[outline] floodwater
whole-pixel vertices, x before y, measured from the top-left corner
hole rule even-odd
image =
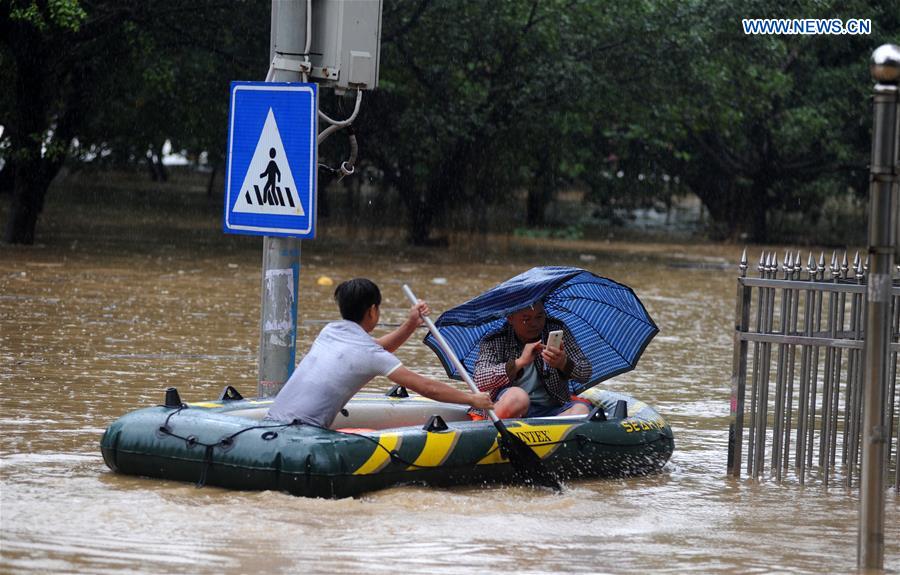
[[[406,313],[400,285],[407,282],[438,313],[534,265],[578,265],[632,286],[661,328],[636,370],[601,384],[649,402],[672,423],[677,449],[661,474],[641,478],[571,481],[560,494],[518,487],[396,488],[346,500],[303,499],[276,492],[241,492],[112,474],[101,459],[98,442],[105,427],[127,411],[162,402],[165,388],[176,385],[186,402],[213,398],[228,384],[248,395],[255,393],[259,306],[261,243],[257,238],[193,241],[161,236],[117,241],[114,222],[93,237],[77,237],[57,228],[46,245],[0,250],[0,523],[0,572],[154,573],[536,573],[769,573],[843,573],[855,571],[858,491],[812,483],[734,480],[725,476],[734,299],[736,246],[561,245],[556,251],[531,246],[509,251],[406,250],[370,242],[304,242],[302,255],[299,352],[305,351],[324,322],[338,316],[327,287],[317,286],[317,279],[368,276],[380,284],[384,295],[383,322],[398,322]],[[890,490],[886,497],[886,570],[900,572],[900,495]],[[443,375],[439,362],[415,337],[397,353],[407,365],[436,378]],[[371,385],[386,390],[387,379]]]

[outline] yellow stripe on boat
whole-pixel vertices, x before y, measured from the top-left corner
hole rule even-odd
[[[363,475],[377,473],[389,463],[390,459],[390,452],[398,449],[401,442],[400,434],[392,433],[390,434],[384,434],[380,435],[378,440],[380,447],[376,448],[368,460],[354,472],[354,475]]]
[[[524,422],[517,422],[516,426],[508,425],[507,429],[531,447],[539,457],[544,458],[548,456],[558,449],[562,441],[575,426],[571,425],[531,425]],[[508,461],[501,455],[498,445],[499,433],[487,455],[478,462],[479,465],[486,464],[504,463]]]
[[[427,433],[425,445],[418,457],[407,470],[415,470],[424,467],[437,467],[444,463],[455,447],[459,438],[459,433],[456,431],[438,433],[432,432]]]
[[[219,401],[193,402],[186,403],[187,405],[192,407],[215,408],[223,407],[225,405],[221,400]],[[244,403],[250,405],[270,405],[274,401],[270,399],[265,400],[245,400]]]

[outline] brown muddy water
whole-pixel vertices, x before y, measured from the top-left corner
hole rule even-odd
[[[542,248],[412,251],[369,242],[308,241],[303,244],[298,352],[304,352],[324,322],[338,316],[327,288],[315,284],[320,275],[337,280],[366,275],[380,284],[384,295],[383,322],[400,321],[407,309],[399,285],[409,283],[438,313],[533,265],[577,265],[632,286],[661,328],[636,370],[601,384],[648,402],[672,422],[677,451],[661,473],[643,478],[571,481],[560,494],[518,487],[396,488],[346,500],[303,499],[276,492],[241,492],[112,474],[101,460],[98,441],[105,427],[127,411],[162,402],[165,387],[176,385],[187,402],[210,399],[228,384],[249,395],[255,392],[258,332],[261,244],[258,238],[221,238],[213,225],[201,231],[170,225],[165,233],[146,237],[131,223],[114,222],[78,233],[48,224],[49,237],[42,246],[0,249],[0,572],[155,573],[567,573],[571,572],[612,573],[846,573],[855,571],[858,493],[838,487],[730,479],[725,476],[735,269],[738,247],[616,244],[557,245],[558,251]],[[886,497],[886,569],[900,572],[900,497],[892,490]],[[436,357],[415,338],[397,352],[406,365],[446,381]],[[672,262],[700,262],[702,266],[671,266]],[[387,379],[371,385],[386,390]]]

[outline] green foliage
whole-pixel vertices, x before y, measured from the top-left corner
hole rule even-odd
[[[9,15],[10,20],[32,26],[45,33],[52,27],[71,32],[77,32],[87,16],[79,0],[47,0],[46,9],[42,9],[35,0],[12,0]]]
[[[645,95],[648,106],[654,106],[658,122],[641,121],[661,140],[670,142],[673,162],[667,168],[699,195],[727,235],[735,236],[743,232],[762,242],[767,238],[767,221],[773,211],[788,209],[814,212],[828,195],[843,193],[849,186],[865,194],[863,177],[870,143],[865,118],[871,116],[867,94],[871,87],[866,62],[874,47],[900,36],[900,4],[896,2],[844,2],[840,7],[816,1],[798,1],[787,5],[761,0],[736,4],[697,1],[692,3],[660,2],[649,16],[690,23],[684,26],[670,26],[661,42],[641,46],[650,61],[658,62],[657,73],[677,67],[677,76],[670,76],[668,85],[649,82]],[[739,21],[749,17],[786,18],[871,18],[879,34],[868,36],[745,36]]]
[[[397,192],[406,210],[411,240],[426,244],[438,215],[467,212],[473,227],[489,228],[488,207],[514,207],[526,191],[527,209],[522,234],[549,229],[543,215],[560,190],[579,185],[602,210],[652,205],[689,190],[699,195],[723,236],[766,238],[771,222],[792,221],[788,211],[817,215],[830,198],[865,194],[870,124],[868,56],[882,42],[900,42],[900,0],[797,1],[785,4],[767,0],[726,3],[710,0],[657,0],[653,2],[615,2],[604,0],[385,0],[383,11],[380,86],[366,96],[355,128],[360,140],[360,158],[376,189]],[[202,0],[196,2],[127,0],[13,0],[0,8],[0,83],[13,87],[24,70],[38,68],[45,77],[34,79],[34,103],[44,120],[17,141],[22,116],[12,90],[0,91],[0,116],[7,127],[0,149],[6,158],[42,147],[49,160],[73,153],[79,161],[141,163],[167,140],[193,158],[205,153],[215,165],[224,157],[229,80],[262,79],[268,62],[269,1]],[[870,18],[875,26],[871,36],[747,36],[740,19],[751,18]],[[332,136],[320,150],[323,157],[345,153],[343,139]],[[323,90],[321,106],[346,111],[347,101]],[[23,41],[33,42],[34,50],[22,50]]]

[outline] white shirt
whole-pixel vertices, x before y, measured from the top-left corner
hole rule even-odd
[[[299,420],[323,427],[330,427],[341,408],[370,380],[379,375],[387,376],[402,365],[399,359],[381,346],[357,323],[347,320],[326,324],[285,385],[278,394],[268,412],[267,418],[283,421]]]

